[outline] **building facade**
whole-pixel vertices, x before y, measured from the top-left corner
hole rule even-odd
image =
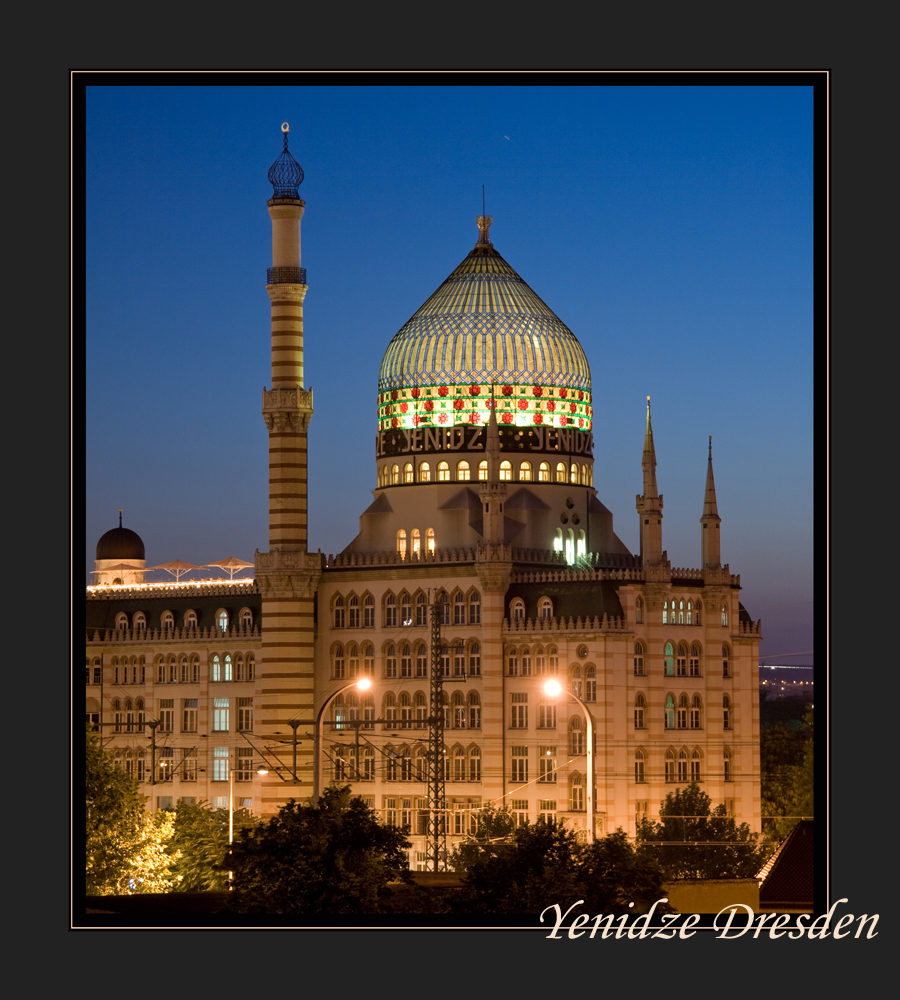
[[[487,804],[510,808],[521,821],[563,817],[576,829],[587,829],[586,710],[593,726],[595,833],[601,835],[655,814],[667,792],[693,781],[755,831],[760,828],[758,658],[760,628],[739,602],[740,580],[722,560],[710,440],[703,484],[698,467],[699,554],[696,568],[672,568],[662,544],[663,496],[658,491],[649,398],[644,432],[639,554],[627,551],[594,487],[591,370],[576,337],[492,246],[490,217],[479,217],[476,245],[387,345],[378,386],[372,504],[361,514],[358,535],[335,557],[308,552],[306,513],[306,443],[314,405],[303,372],[303,302],[308,287],[300,258],[301,168],[285,149],[270,171],[273,257],[266,288],[271,301],[272,388],[263,391],[263,415],[269,431],[270,506],[268,551],[256,553],[254,581],[148,585],[136,572],[143,569],[143,544],[108,531],[98,548],[98,582],[88,593],[87,712],[126,767],[151,785],[151,805],[170,805],[187,796],[221,805],[229,793],[261,815],[313,792],[317,745],[320,783],[347,782],[390,822],[410,828],[412,868],[425,866],[430,777],[437,765],[444,779],[447,844],[468,834],[478,809]],[[432,669],[441,672],[442,705],[432,710]],[[434,765],[433,724],[440,718],[443,763]],[[561,697],[544,692],[550,677],[564,685]]]

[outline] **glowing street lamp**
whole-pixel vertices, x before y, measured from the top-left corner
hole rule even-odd
[[[315,727],[313,793],[313,805],[318,802],[321,782],[320,778],[321,758],[321,751],[323,736],[323,723],[325,712],[333,700],[345,691],[352,688],[362,691],[368,690],[373,682],[367,677],[362,677],[341,687],[330,695],[324,702],[317,713]]]
[[[555,698],[562,694],[566,694],[578,703],[582,710],[586,719],[587,757],[587,840],[589,844],[594,842],[595,830],[594,789],[593,729],[593,721],[589,710],[582,700],[570,691],[565,691],[557,680],[549,680],[544,685],[544,692],[549,696]]]

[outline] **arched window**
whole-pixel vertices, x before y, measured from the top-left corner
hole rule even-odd
[[[427,462],[421,462],[419,466],[419,482],[431,482],[431,475],[430,464]]]
[[[669,694],[666,699],[664,716],[666,729],[675,729],[675,703],[673,694]]]
[[[473,691],[468,695],[469,718],[469,729],[481,729],[481,707],[480,698],[477,692]]]
[[[539,467],[538,476],[538,480],[542,482],[550,482],[550,465],[546,462],[541,462]]]
[[[462,481],[469,481],[471,477],[470,467],[468,461],[460,461],[457,465],[457,480]]]
[[[698,643],[692,643],[690,651],[689,670],[690,676],[695,677],[700,676],[700,647]]]
[[[188,609],[184,615],[184,627],[188,629],[196,629],[198,621],[197,614],[194,610]]]
[[[678,706],[676,716],[676,724],[677,728],[682,729],[687,728],[688,710],[688,700],[686,694],[680,694],[678,701]]]
[[[576,463],[572,463],[570,469],[570,484],[579,484],[579,468]]]
[[[579,529],[578,531],[576,543],[576,558],[581,559],[586,558],[586,535],[584,529]]]
[[[556,646],[550,646],[548,649],[548,672],[552,675],[556,675],[558,671],[558,654]]]
[[[374,677],[375,671],[375,659],[374,648],[372,644],[368,643],[363,646],[362,653],[362,664],[364,674],[369,677]]]
[[[538,604],[538,619],[545,621],[549,621],[553,616],[553,607],[552,600],[548,597],[540,597]]]
[[[481,605],[480,600],[480,594],[477,590],[473,590],[469,596],[469,624],[480,624],[481,619],[480,614]]]
[[[336,644],[333,650],[333,659],[332,676],[336,679],[343,679],[345,676],[345,665],[344,648],[342,644]]]
[[[645,783],[645,755],[643,751],[639,749],[635,753],[634,763],[635,775],[635,783]]]
[[[421,549],[421,534],[419,528],[412,529],[412,552],[414,556],[420,555]]]
[[[528,461],[524,461],[520,463],[519,476],[519,481],[532,481],[532,464]]]
[[[676,665],[676,672],[677,676],[687,676],[687,645],[682,641],[678,646]]]
[[[566,561],[569,565],[573,565],[575,561],[575,553],[574,532],[572,528],[566,529],[565,536],[565,557]]]
[[[374,615],[374,598],[370,595],[366,595],[363,604],[363,627],[369,628],[375,626]]]
[[[432,554],[435,552],[435,534],[433,528],[428,528],[426,532],[426,547],[428,552]]]
[[[334,600],[333,607],[333,624],[335,628],[345,628],[345,605],[343,596],[337,595]]]
[[[639,693],[636,697],[634,707],[634,729],[645,729],[645,699],[643,695]]]
[[[664,649],[664,672],[665,676],[674,676],[674,645],[670,642],[666,642]]]
[[[581,485],[589,485],[589,478],[588,469],[587,465],[582,464],[581,469]]]
[[[210,680],[213,682],[219,682],[222,680],[221,667],[221,661],[218,653],[213,654],[210,666]],[[161,668],[161,658],[158,662],[158,668]]]
[[[690,729],[700,729],[702,718],[702,703],[699,694],[695,694],[692,699],[690,714]]]
[[[412,463],[406,463],[404,467],[404,483],[414,483],[414,471]]]
[[[530,648],[526,647],[520,650],[520,668],[521,676],[531,676],[532,670],[532,661]]]
[[[351,595],[348,601],[348,626],[351,628],[358,628],[360,625],[360,615],[359,598],[355,595]]]
[[[582,673],[580,665],[575,665],[571,668],[570,675],[570,690],[576,697],[581,698],[582,694]]]
[[[525,617],[525,608],[524,601],[520,598],[516,598],[511,603],[511,621],[518,622],[524,621]]]
[[[454,767],[453,774],[453,780],[458,781],[466,781],[466,766],[465,751],[461,746],[456,746],[453,752]]]
[[[332,723],[334,728],[341,730],[346,729],[347,709],[345,704],[343,695],[338,695],[335,699],[332,705]]]
[[[569,751],[571,755],[576,756],[584,753],[584,737],[583,722],[580,716],[573,716],[569,722]]]
[[[418,729],[424,729],[426,724],[425,720],[427,715],[425,694],[420,691],[415,694],[414,699],[415,717],[416,721],[415,726]]]
[[[406,558],[407,550],[407,533],[405,529],[399,529],[396,536],[396,548],[402,560]]]
[[[728,730],[731,728],[731,702],[728,696],[724,694],[723,699],[723,729]]]
[[[450,475],[449,464],[445,461],[438,462],[437,471],[437,477],[438,481],[450,481]]]
[[[686,624],[692,624],[692,602],[687,600],[686,605]]]
[[[177,683],[177,666],[175,654],[170,654],[167,659],[168,673],[168,679],[169,683]],[[134,677],[134,682],[136,682],[136,677]],[[133,673],[135,672],[133,667]]]
[[[472,747],[469,752],[469,781],[474,782],[481,782],[481,750],[477,747]]]
[[[485,459],[479,462],[478,471],[478,479],[481,481],[487,481],[488,477],[488,463]]]
[[[219,609],[216,613],[216,622],[217,626],[222,632],[226,632],[228,630],[229,618],[227,611],[224,609]]]
[[[397,612],[396,599],[393,594],[388,594],[385,600],[384,617],[384,623],[385,627],[397,627]]]
[[[359,667],[360,663],[359,656],[359,648],[354,642],[347,646],[346,654],[347,664],[347,674],[348,678],[352,679],[359,676]]]
[[[411,596],[405,591],[401,594],[400,601],[401,621],[404,626],[412,625]]]
[[[454,625],[464,625],[466,621],[466,606],[465,597],[462,592],[457,591],[454,597],[454,617],[453,621]]]
[[[400,729],[408,729],[412,728],[412,707],[409,693],[404,691],[399,695],[400,725]]]
[[[723,753],[723,757],[724,771],[723,775],[724,781],[729,782],[733,780],[732,767],[732,756],[729,748],[724,748]]]
[[[399,484],[400,478],[400,470],[398,464],[393,464],[391,470],[391,482],[393,486]]]
[[[470,677],[475,677],[480,676],[480,644],[476,641],[471,641],[469,645],[469,660],[468,673]]]
[[[635,617],[636,623],[643,623],[644,605],[642,597],[637,597],[635,605]]]
[[[721,608],[721,622],[722,626],[728,626],[728,608],[726,604],[723,604]]]
[[[516,649],[512,649],[508,651],[507,658],[507,672],[508,676],[518,676],[519,669],[518,668],[518,654]]]
[[[691,760],[691,782],[699,783],[702,779],[701,774],[701,764],[702,754],[698,747],[693,749]]]
[[[400,649],[400,676],[406,678],[413,677],[413,662],[411,646],[407,643],[403,643]]]
[[[175,626],[175,621],[174,614],[170,611],[164,611],[161,616],[161,623],[164,631],[170,630],[174,630]]]
[[[505,460],[500,463],[499,479],[502,481],[512,481],[512,465],[510,461]]]
[[[441,675],[444,677],[450,677],[450,649],[448,644],[444,642],[441,647],[439,660],[440,664]]]
[[[727,644],[722,644],[723,677],[731,677],[730,666],[730,651]]]
[[[453,675],[456,677],[466,677],[466,653],[464,641],[460,639],[456,643],[454,651],[454,658]]]
[[[536,676],[542,676],[546,674],[547,670],[547,661],[545,652],[542,646],[537,646],[534,651],[534,671]]]
[[[676,779],[676,756],[674,750],[670,748],[666,751],[665,758],[665,782],[674,782]]]
[[[679,753],[678,760],[678,782],[688,783],[688,755],[686,749],[683,748]]]
[[[147,625],[146,616],[143,612],[138,612],[134,614],[133,623],[134,630],[141,630],[146,629]],[[227,626],[227,615],[226,617],[226,628]]]
[[[641,642],[635,642],[634,647],[633,672],[635,676],[644,676],[644,649]]]
[[[596,671],[594,665],[589,664],[585,666],[585,687],[584,700],[591,703],[596,701]]]
[[[561,483],[559,482],[566,483],[566,467],[565,463],[559,462],[556,467],[556,482]]]
[[[396,724],[397,718],[396,697],[391,691],[385,694],[383,701],[382,718],[384,719],[383,730],[392,730],[397,728]],[[390,757],[390,752],[387,756]]]
[[[397,665],[396,648],[393,643],[389,643],[385,648],[384,675],[387,678],[397,678]]]
[[[251,609],[247,608],[242,608],[239,613],[240,628],[244,630],[251,630],[253,626],[253,613]]]
[[[465,729],[467,724],[467,713],[463,693],[457,690],[453,694],[451,703],[452,709],[453,727],[457,729]]]

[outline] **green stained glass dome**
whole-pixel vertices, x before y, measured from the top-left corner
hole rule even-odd
[[[478,217],[479,241],[469,254],[391,340],[382,362],[379,384],[379,431],[402,426],[486,421],[491,407],[492,383],[500,421],[520,425],[572,426],[584,431],[591,430],[591,382],[587,357],[573,333],[494,249],[488,235],[491,217]]]

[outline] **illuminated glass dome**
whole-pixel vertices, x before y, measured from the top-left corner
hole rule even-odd
[[[493,247],[489,237],[490,217],[478,217],[479,237],[477,245],[392,339],[384,356],[379,379],[378,431],[405,427],[487,422],[493,393],[497,403],[498,422],[520,426],[544,425],[588,431],[592,428],[591,381],[587,359],[575,335],[531,289]]]

